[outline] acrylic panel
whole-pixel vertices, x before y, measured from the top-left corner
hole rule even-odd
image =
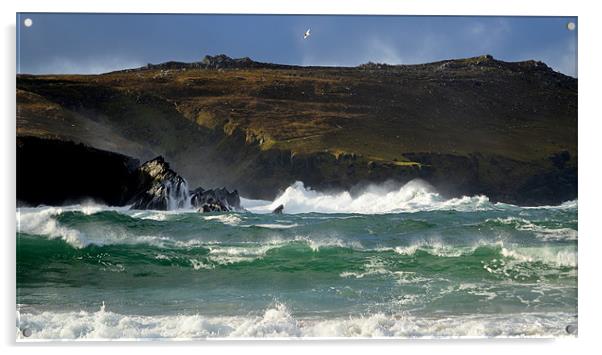
[[[17,17],[17,162],[16,339],[29,340],[276,338],[575,337],[578,331],[577,304],[577,17],[519,17],[147,14],[19,13]]]

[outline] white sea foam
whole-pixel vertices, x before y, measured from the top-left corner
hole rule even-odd
[[[511,259],[512,262],[508,264],[502,259],[494,259],[493,262],[497,268],[492,268],[490,264],[485,264],[484,268],[492,273],[508,273],[508,270],[515,268],[518,264],[539,262],[550,266],[559,267],[567,267],[576,268],[578,265],[577,248],[572,246],[539,246],[527,247],[505,243],[500,240],[495,242],[483,241],[479,241],[470,246],[457,246],[447,245],[437,241],[424,240],[416,242],[408,246],[399,246],[392,248],[379,248],[376,250],[385,251],[393,251],[401,255],[408,256],[414,256],[418,250],[424,251],[432,255],[440,257],[458,257],[471,254],[475,252],[477,248],[484,247],[489,247],[500,248],[500,252],[502,257]]]
[[[363,266],[363,272],[343,272],[338,276],[345,278],[363,278],[367,276],[389,276],[400,277],[400,280],[407,281],[406,275],[409,275],[409,273],[401,271],[392,271],[388,269],[388,265],[383,259],[376,257],[371,257]]]
[[[214,265],[205,263],[201,260],[195,259],[191,259],[189,260],[192,266],[195,270],[207,269],[208,270],[213,269],[216,267]]]
[[[64,226],[57,221],[57,217],[66,212],[79,212],[89,215],[104,211],[113,211],[136,218],[156,220],[165,220],[167,216],[176,215],[178,211],[132,211],[127,207],[110,207],[99,205],[74,205],[63,207],[53,207],[19,208],[16,213],[17,227],[17,232],[40,235],[53,239],[61,239],[76,248],[82,248],[93,244],[98,246],[116,244],[148,244],[161,247],[172,245],[179,247],[193,247],[203,243],[198,240],[181,241],[158,235],[131,235],[119,225],[107,226],[100,228],[85,228],[75,229]]]
[[[510,217],[502,218],[491,219],[487,221],[494,221],[508,225],[514,226],[515,229],[523,231],[530,231],[543,240],[578,240],[578,234],[577,230],[570,228],[555,228],[540,226],[524,218]]]
[[[503,256],[512,258],[518,261],[531,263],[534,262],[541,262],[550,265],[573,267],[577,267],[578,263],[577,252],[576,248],[569,250],[564,248],[560,249],[548,247],[544,247],[530,248],[526,247],[522,248],[516,248],[512,249],[504,247],[501,252]]]
[[[287,229],[296,227],[300,226],[297,224],[255,224],[249,226],[254,226],[263,228],[272,229]]]
[[[566,201],[559,205],[552,205],[534,206],[524,207],[522,208],[531,209],[556,209],[561,210],[570,209],[574,209],[578,208],[578,200],[569,200],[571,201]]]
[[[265,256],[268,251],[278,246],[275,245],[268,245],[248,244],[250,245],[228,246],[212,245],[208,246],[209,250],[209,260],[218,264],[230,264],[242,262],[247,262],[262,258]]]
[[[445,199],[423,180],[412,180],[398,189],[393,190],[378,186],[370,186],[361,193],[353,196],[347,191],[330,194],[316,191],[306,186],[301,182],[296,182],[288,188],[272,202],[242,199],[243,207],[250,211],[258,213],[265,213],[270,212],[280,205],[284,205],[284,212],[289,213],[305,213],[309,212],[332,213],[356,213],[367,214],[401,212],[412,212],[424,210],[451,210],[470,211],[491,209],[496,207],[486,196],[479,196]]]
[[[103,245],[107,239],[120,239],[119,233],[109,233],[106,235],[91,236],[79,230],[69,228],[60,224],[55,217],[65,212],[78,212],[89,215],[108,210],[122,212],[126,209],[97,205],[74,205],[65,207],[51,207],[21,208],[17,209],[16,220],[17,218],[17,231],[19,232],[49,236],[51,238],[60,238],[75,247],[84,247],[91,244]]]
[[[424,240],[416,242],[408,246],[399,246],[392,248],[380,248],[379,250],[384,251],[391,250],[401,255],[405,255],[409,256],[414,255],[419,249],[432,255],[442,257],[457,257],[474,253],[477,248],[482,247],[493,247],[500,248],[501,256],[511,258],[517,261],[530,263],[535,262],[539,262],[550,265],[559,266],[577,267],[577,247],[567,246],[560,247],[544,246],[524,247],[506,243],[500,240],[495,242],[483,241],[479,241],[470,246],[457,246],[447,245],[437,241]]]
[[[340,239],[333,238],[325,239],[315,239],[305,236],[296,236],[289,239],[274,238],[260,243],[243,243],[235,245],[221,245],[218,243],[203,243],[202,246],[209,249],[208,259],[213,262],[219,264],[229,264],[243,262],[248,262],[259,259],[264,258],[269,251],[297,243],[308,246],[312,251],[317,252],[322,248],[335,247],[348,248],[356,250],[366,250],[358,241],[344,241]]]
[[[268,213],[283,204],[285,213],[307,213],[311,212],[326,213],[348,213],[371,214],[441,210],[472,211],[512,208],[519,208],[516,206],[503,203],[492,203],[488,197],[481,195],[447,199],[440,195],[431,185],[419,179],[415,179],[397,189],[393,189],[388,185],[371,185],[359,193],[353,195],[347,191],[335,193],[327,193],[314,190],[310,187],[305,186],[303,182],[298,181],[291,185],[273,201],[256,200],[241,198],[241,205],[247,210],[257,213]],[[572,209],[577,208],[577,200],[572,200],[557,206],[547,206],[523,207],[533,209]]]
[[[283,229],[294,228],[300,225],[293,223],[280,223],[268,223],[246,224],[240,224],[246,219],[243,215],[239,214],[231,213],[226,214],[206,216],[201,217],[205,220],[210,221],[218,221],[226,225],[232,226],[247,227],[257,227],[269,229]]]
[[[301,337],[333,338],[340,337],[382,338],[387,337],[409,338],[420,337],[481,337],[514,336],[522,337],[557,336],[567,335],[565,329],[566,325],[577,321],[571,314],[561,313],[487,314],[479,315],[434,317],[414,316],[406,314],[375,314],[360,316],[325,319],[313,318],[309,319],[297,318],[285,305],[277,304],[256,315],[221,317],[207,317],[200,315],[175,315],[153,316],[125,315],[106,310],[104,304],[98,312],[37,312],[18,314],[17,339],[21,341],[40,339],[76,339],[80,340],[97,339],[182,339],[280,337],[292,338]],[[30,338],[24,338],[18,329],[28,329],[32,332]]]
[[[88,215],[104,211],[116,211],[120,213],[127,214],[131,213],[125,208],[112,208],[104,206],[78,206],[58,207],[21,208],[17,212],[17,231],[30,234],[42,235],[51,239],[61,239],[76,248],[83,248],[92,244],[100,246],[114,244],[139,244],[144,243],[161,247],[171,244],[178,246],[182,243],[189,243],[183,242],[175,241],[168,237],[148,235],[130,235],[123,230],[120,226],[115,226],[99,229],[91,228],[84,230],[69,228],[60,224],[56,218],[60,215],[66,212],[81,212]],[[143,218],[153,216],[146,213]]]
[[[53,216],[60,214],[63,210],[60,208],[47,207],[39,210],[33,209],[22,209],[17,212],[17,231],[27,233],[45,235],[56,238],[60,238],[64,240],[68,243],[76,247],[81,247],[87,245],[87,241],[83,240],[80,232],[76,230],[60,226]]]
[[[330,247],[335,246],[362,249],[361,243],[354,241],[345,241],[335,238],[316,239],[305,236],[296,236],[292,238],[285,238],[275,237],[255,243],[242,243],[237,246],[226,246],[219,251],[221,241],[203,238],[197,239],[179,240],[165,235],[132,235],[120,225],[110,226],[99,228],[84,228],[76,229],[63,226],[57,221],[57,217],[66,212],[82,210],[81,206],[72,206],[70,207],[52,207],[24,208],[17,211],[17,230],[20,232],[39,235],[52,239],[61,239],[76,248],[83,248],[93,244],[99,246],[115,244],[146,244],[164,248],[174,247],[179,248],[185,248],[206,247],[213,251],[212,256],[216,262],[230,263],[240,261],[247,261],[264,256],[267,251],[291,243],[304,243],[316,252],[322,247]],[[242,222],[244,217],[234,214],[203,216],[206,220],[218,221],[225,224],[236,225]],[[129,211],[125,209],[117,209],[118,212],[128,215],[132,214],[137,218],[157,220],[156,216],[162,216],[169,215],[176,212],[170,211],[159,214],[152,212]],[[297,226],[296,224],[276,224],[258,225],[264,228],[274,229],[291,228]],[[90,214],[106,210],[116,210],[97,206],[93,208],[83,209],[85,213]]]
[[[123,213],[127,212],[121,208],[111,208],[99,206],[70,206],[68,207],[54,207],[22,208],[17,211],[17,231],[20,232],[45,236],[52,239],[58,238],[63,240],[75,248],[82,248],[92,244],[102,246],[102,245],[123,243],[127,244],[146,243],[154,243],[161,246],[164,241],[170,239],[154,236],[130,236],[117,226],[114,228],[107,228],[100,231],[91,230],[86,232],[61,225],[55,218],[63,213],[76,211],[86,214],[91,214],[106,210],[114,210]]]
[[[215,220],[227,225],[235,226],[239,225],[242,221],[241,217],[235,214],[221,214],[223,215],[218,215],[206,216],[202,217],[206,220],[210,221],[214,221]]]
[[[323,248],[337,247],[363,251],[366,250],[363,246],[359,241],[355,240],[342,239],[333,237],[325,238],[319,238],[304,236],[296,236],[292,240],[282,239],[276,239],[272,240],[272,243],[279,244],[283,244],[292,242],[303,243],[307,245],[312,251],[316,252]]]
[[[139,219],[161,221],[167,221],[174,217],[177,217],[178,215],[190,213],[198,213],[195,209],[186,208],[182,208],[175,210],[130,210],[127,208],[119,211],[120,213],[125,214],[131,217]]]
[[[430,241],[420,241],[408,246],[402,247],[403,246],[398,246],[393,249],[397,254],[404,255],[414,255],[416,251],[421,250],[425,251],[430,254],[435,256],[446,257],[458,257],[464,255],[464,254],[473,252],[476,247],[460,247],[456,246],[446,245],[441,242],[437,241]]]

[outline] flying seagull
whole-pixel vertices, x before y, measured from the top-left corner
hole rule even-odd
[[[306,39],[311,35],[310,33],[310,29],[308,29],[304,34],[303,38]]]

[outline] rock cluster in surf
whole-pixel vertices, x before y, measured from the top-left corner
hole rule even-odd
[[[132,209],[172,210],[182,208],[194,207],[203,212],[218,212],[240,210],[240,198],[236,190],[231,192],[224,188],[204,190],[200,187],[191,192],[185,179],[172,170],[163,157],[159,156],[141,165],[134,173],[134,185],[132,190],[137,192],[127,204],[132,204]]]
[[[231,192],[224,188],[204,190],[204,189],[200,187],[190,192],[190,204],[203,212],[207,212],[241,210],[240,199],[237,189]]]

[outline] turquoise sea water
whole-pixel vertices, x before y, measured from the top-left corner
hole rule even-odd
[[[251,211],[238,213],[201,214],[194,211],[136,211],[92,205],[86,206],[21,208],[17,213],[17,276],[18,328],[31,330],[31,338],[57,339],[120,338],[295,337],[345,337],[534,336],[567,335],[566,326],[577,324],[577,201],[554,207],[525,208],[489,202],[485,197],[446,200],[420,192],[403,196],[404,203],[397,201],[398,195],[385,195],[394,205],[387,211],[371,211],[370,215],[349,212],[370,196],[317,195],[297,187],[280,201],[268,202],[242,200]],[[277,215],[261,213],[282,202],[296,213]],[[324,198],[329,205],[348,212],[323,211]]]

